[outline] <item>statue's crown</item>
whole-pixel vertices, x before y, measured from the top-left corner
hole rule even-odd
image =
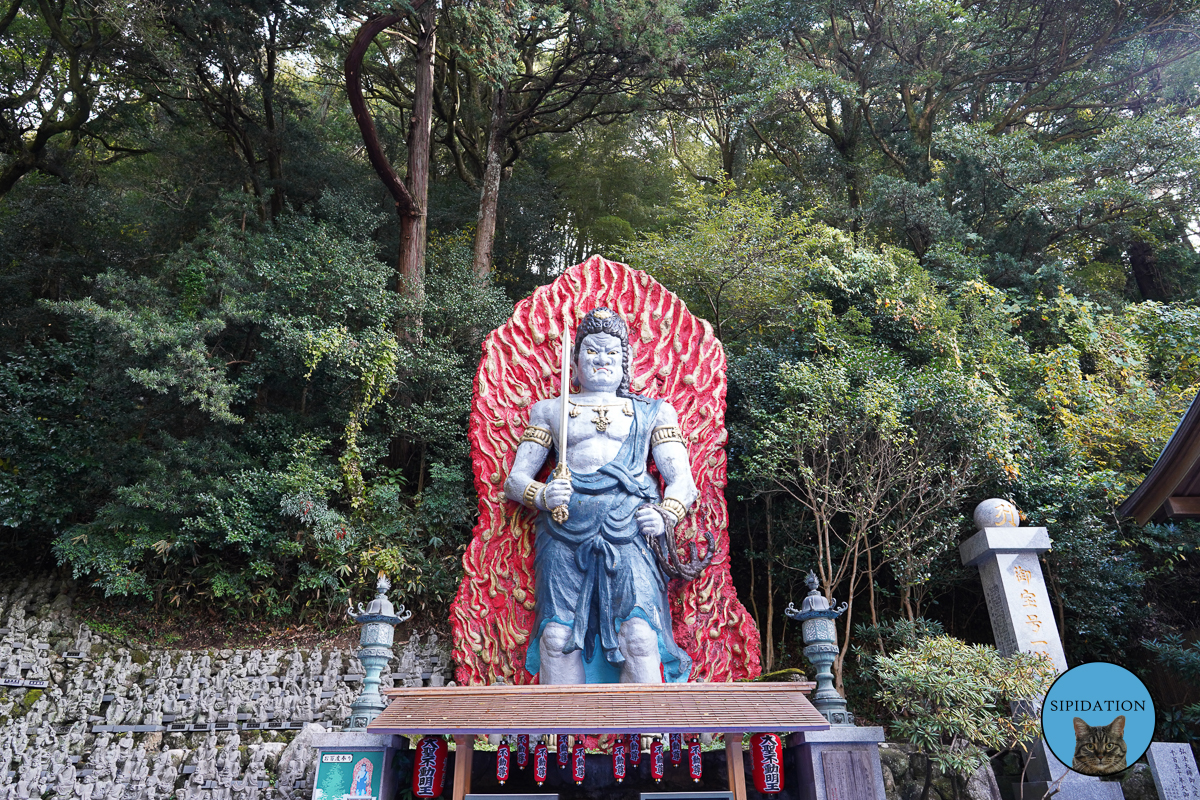
[[[592,316],[597,319],[606,319],[614,315],[609,309],[600,308],[592,312]]]

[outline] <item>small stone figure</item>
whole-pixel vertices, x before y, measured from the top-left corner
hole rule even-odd
[[[332,690],[340,677],[342,665],[342,654],[340,649],[333,649],[329,654],[326,660],[323,683],[326,690]]]
[[[124,723],[127,711],[127,702],[125,697],[120,694],[115,694],[105,713],[105,720],[108,725],[120,725]]]
[[[72,765],[68,759],[57,772],[55,776],[55,797],[59,800],[67,800],[73,796],[76,779],[76,770],[73,764]]]
[[[85,776],[80,783],[77,784],[75,791],[75,797],[79,800],[92,800],[93,794],[96,787],[97,777],[94,773]]]
[[[137,684],[135,684],[129,688],[128,709],[125,716],[126,724],[131,724],[136,725],[141,724],[143,716],[144,706],[143,692]]]
[[[159,757],[156,757],[153,775],[155,779],[156,790],[159,797],[168,797],[173,794],[178,775],[178,771],[168,748],[164,747]]]
[[[402,647],[397,672],[401,674],[404,687],[417,687],[421,685],[420,669],[418,663],[420,638],[418,634],[414,632],[407,643]]]
[[[295,784],[304,778],[306,766],[298,756],[294,756],[289,759],[284,767],[280,770],[277,788],[286,800],[292,800],[302,795],[296,789]]]
[[[21,678],[20,659],[18,654],[14,653],[9,659],[5,667],[2,677],[19,679]]]
[[[15,640],[23,638],[26,631],[25,610],[23,604],[17,604],[10,613],[6,625],[9,630],[9,638]]]

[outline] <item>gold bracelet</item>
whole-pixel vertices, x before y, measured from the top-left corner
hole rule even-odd
[[[525,430],[519,441],[518,446],[526,442],[533,442],[549,450],[552,445],[552,435],[549,430],[536,426],[530,425]]]
[[[677,442],[686,446],[686,442],[679,427],[675,425],[668,425],[655,428],[652,432],[650,442],[651,448],[669,442]]]
[[[530,482],[525,489],[522,496],[522,500],[523,504],[530,508],[537,510],[537,506],[535,501],[539,492],[545,488],[545,484],[536,480]]]
[[[687,513],[686,507],[677,499],[666,497],[659,503],[659,507],[675,516],[677,525],[682,522]]]

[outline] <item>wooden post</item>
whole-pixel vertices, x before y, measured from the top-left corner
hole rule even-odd
[[[455,758],[455,768],[453,784],[453,800],[463,800],[466,794],[471,793],[471,776],[475,734],[453,736],[456,745]]]
[[[729,789],[735,800],[746,800],[747,793],[743,761],[743,748],[742,744],[743,734],[739,733],[725,733],[726,754]]]

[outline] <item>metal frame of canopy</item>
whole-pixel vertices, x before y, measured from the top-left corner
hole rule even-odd
[[[747,797],[741,745],[743,733],[828,730],[829,724],[805,696],[816,687],[812,682],[777,683],[593,684],[578,685],[472,686],[433,688],[403,688],[384,690],[390,705],[366,728],[370,734],[453,734],[456,746],[453,798],[459,800],[469,793],[472,756],[476,735],[538,732],[608,734],[652,732],[725,734],[730,793],[739,800]]]

